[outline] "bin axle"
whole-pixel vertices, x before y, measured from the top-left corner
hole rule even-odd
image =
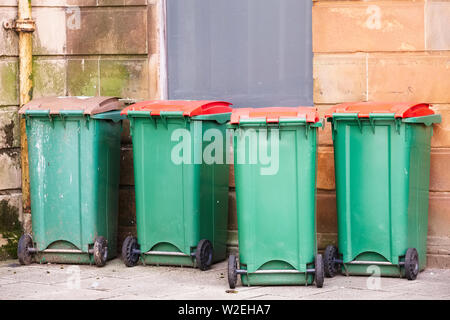
[[[142,254],[147,255],[156,255],[175,256],[189,256],[181,252],[162,251],[155,251],[141,252],[141,250],[137,249],[132,249],[132,253],[138,255]]]
[[[351,261],[344,264],[357,265],[378,265],[395,266],[399,265],[401,266],[405,264],[404,262],[400,262],[397,264],[393,264],[389,262],[381,261]],[[343,265],[344,263],[342,259],[333,259],[334,263]]]
[[[283,270],[277,269],[279,270],[258,270],[254,272],[251,273],[254,274],[278,274],[282,273],[287,274],[303,274],[306,272],[302,272],[297,270]],[[236,274],[248,274],[248,271],[244,269],[236,269]],[[306,273],[315,273],[315,269],[313,268],[312,269],[308,269],[307,268]]]

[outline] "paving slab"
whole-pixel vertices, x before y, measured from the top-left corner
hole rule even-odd
[[[323,293],[319,293],[305,296],[299,299],[306,300],[371,300],[388,299],[397,294],[392,292],[387,291],[362,289],[349,288],[343,287],[345,288],[341,288],[329,291]]]
[[[430,296],[422,295],[414,293],[404,293],[402,294],[389,296],[387,297],[379,298],[382,300],[442,300],[439,298],[435,299],[437,298]]]
[[[300,299],[315,300],[329,299],[334,300],[348,299],[361,300],[382,300],[386,299],[405,300],[450,300],[450,270],[428,269],[420,273],[416,281],[396,278],[378,278],[338,275],[332,279],[326,278],[323,289],[312,286],[242,286],[240,279],[235,290],[229,290],[227,280],[227,265],[225,261],[214,265],[207,271],[184,267],[152,266],[139,265],[131,268],[125,266],[120,259],[114,259],[101,268],[86,265],[48,264],[36,264],[21,266],[14,260],[0,262],[0,299],[43,299],[47,300],[58,299],[97,300],[156,300],[160,299],[175,300],[183,299],[190,300],[204,299],[209,300],[296,300]]]
[[[25,267],[28,269],[24,270],[19,269],[17,270],[13,270],[6,274],[2,274],[0,277],[2,279],[12,280],[16,282],[23,282],[41,284],[54,284],[65,283],[75,275],[78,273],[73,270],[77,270],[77,266],[63,270],[59,269],[45,269],[41,268]],[[83,273],[79,273],[79,278],[82,279],[91,278],[94,277],[90,274]]]
[[[449,282],[445,283],[433,282],[422,280],[417,280],[415,281],[408,281],[403,285],[394,287],[390,290],[393,292],[397,292],[409,294],[414,293],[435,298],[442,298],[450,294],[450,287]]]
[[[51,294],[58,295],[63,291],[58,288],[51,285],[26,282],[21,282],[19,283],[12,283],[0,286],[0,295],[2,300],[12,300],[33,299],[37,299],[44,294]],[[64,296],[60,295],[61,298],[67,296],[67,295]]]

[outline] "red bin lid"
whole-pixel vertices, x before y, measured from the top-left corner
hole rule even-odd
[[[190,100],[154,100],[152,101],[145,101],[134,104],[124,109],[120,114],[124,115],[128,114],[128,111],[148,111],[153,116],[158,116],[162,112],[183,112],[183,116],[193,117],[192,116],[215,114],[220,113],[228,113],[232,111],[231,106],[230,108],[231,103],[220,101],[198,100],[200,101]]]
[[[345,103],[337,105],[331,108],[326,112],[325,117],[333,117],[333,113],[357,113],[359,118],[368,118],[371,113],[378,113],[395,114],[395,118],[408,118],[426,116],[434,114],[434,111],[430,109],[430,105],[426,103],[397,102],[354,102],[352,103]]]
[[[255,108],[237,108],[233,110],[230,123],[232,124],[236,124],[240,123],[241,119],[258,118],[265,118],[267,123],[277,123],[283,118],[302,118],[306,119],[306,122],[315,123],[319,121],[319,115],[315,107],[306,107],[300,106],[298,107],[277,107]]]
[[[24,114],[28,110],[49,110],[49,114],[58,114],[62,111],[69,110],[82,110],[85,115],[92,115],[122,109],[125,104],[116,97],[94,96],[95,97],[77,96],[63,96],[59,97],[45,97],[34,99],[26,104],[19,110],[19,114]]]

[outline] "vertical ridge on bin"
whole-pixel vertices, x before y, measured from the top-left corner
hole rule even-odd
[[[388,260],[390,260],[397,264],[398,264],[398,257],[395,257],[393,253],[393,240],[392,242],[393,236],[393,212],[392,208],[393,204],[392,190],[392,169],[393,165],[392,134],[392,128],[393,127],[389,126],[387,132],[388,138],[387,136],[388,154],[388,184],[389,206],[388,205],[389,211],[388,215],[389,227],[389,256]]]
[[[77,155],[78,153],[77,161],[77,165],[78,183],[77,187],[78,199],[78,213],[79,217],[78,220],[80,221],[79,226],[80,245],[78,249],[83,250],[82,246],[85,245],[82,241],[83,237],[83,218],[82,207],[83,209],[82,203],[83,199],[82,195],[82,191],[81,187],[82,183],[82,177],[81,154],[82,156],[81,139],[82,139],[81,134],[82,134],[80,128],[80,121],[77,121]]]

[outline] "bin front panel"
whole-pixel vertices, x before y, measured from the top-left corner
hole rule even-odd
[[[182,118],[131,117],[132,125],[136,198],[136,209],[138,240],[143,252],[151,250],[160,251],[180,251],[189,255],[200,239],[207,239],[212,242],[214,251],[213,261],[225,259],[227,228],[229,167],[224,158],[222,163],[206,163],[203,155],[210,142],[202,142],[205,133],[213,128],[221,140],[217,152],[226,155],[225,126],[213,120],[190,120]],[[183,161],[182,159],[187,146],[190,150]],[[183,143],[185,150],[179,149]]]
[[[429,159],[426,142],[428,138],[428,149],[432,128],[421,125],[406,125],[387,120],[379,121],[374,125],[367,120],[361,121],[334,120],[335,167],[338,217],[338,229],[339,249],[343,256],[344,262],[350,262],[365,252],[373,252],[379,254],[381,259],[398,265],[400,255],[404,255],[408,247],[415,247],[419,250],[423,243],[423,233],[422,228],[428,209]],[[427,132],[417,133],[418,130]],[[421,226],[417,225],[420,219]],[[421,141],[418,145],[417,140]]]
[[[137,231],[138,239],[141,246],[141,251],[146,252],[159,243],[170,243],[179,251],[189,254],[189,246],[194,244],[198,236],[198,223],[193,223],[198,220],[200,210],[198,200],[193,194],[198,194],[199,184],[199,172],[200,166],[195,164],[177,164],[173,162],[172,151],[179,142],[171,139],[172,133],[177,129],[186,129],[186,123],[181,119],[173,119],[161,120],[161,118],[151,119],[147,117],[132,118],[132,130],[135,182]]]
[[[91,120],[89,124],[84,117],[67,117],[63,120],[58,117],[52,117],[52,121],[47,117],[32,117],[28,119],[27,132],[29,141],[30,185],[33,235],[38,249],[43,250],[49,247],[55,248],[60,247],[67,248],[74,247],[84,251],[88,251],[88,245],[93,243],[96,235],[103,235],[114,245],[118,202],[117,201],[118,177],[121,124],[117,123]]]
[[[48,119],[32,118],[32,124],[28,131],[30,171],[30,186],[33,230],[34,240],[39,250],[45,250],[53,241],[65,240],[71,243],[78,249],[82,249],[82,223],[81,218],[82,212],[80,170],[80,152],[82,135],[85,131],[79,130],[80,121],[68,120],[64,122],[54,119],[51,123]]]
[[[235,130],[234,139],[234,158],[239,236],[240,263],[246,266],[249,273],[270,265],[273,267],[306,271],[306,265],[314,262],[316,248],[315,237],[315,186],[316,152],[316,131],[301,125],[289,127],[281,127],[279,131],[279,156],[278,171],[274,174],[261,175],[261,169],[268,167],[260,162],[251,165],[249,156],[258,152],[256,145],[260,145],[259,138],[270,140],[272,129],[268,130],[267,138],[256,128],[244,128]],[[272,152],[268,143],[268,155]],[[246,155],[245,164],[243,160],[242,155]],[[305,130],[310,130],[307,138]]]

